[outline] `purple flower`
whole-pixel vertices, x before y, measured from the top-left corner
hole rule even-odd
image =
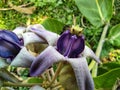
[[[26,67],[30,67],[31,64],[34,59],[34,57],[27,51],[26,47],[23,46],[23,40],[21,43],[21,41],[15,33],[11,31],[5,30],[0,30],[0,56],[1,58],[5,58],[8,63],[9,61],[10,65],[17,66]]]
[[[66,61],[70,63],[74,71],[76,78],[77,83],[80,90],[94,90],[94,85],[93,80],[88,69],[88,67],[86,57],[90,57],[94,59],[99,63],[100,63],[100,61],[99,59],[89,47],[85,46],[84,36],[81,34],[82,35],[78,35],[73,33],[72,34],[70,30],[65,31],[60,37],[54,33],[44,30],[43,30],[39,28],[35,28],[35,25],[33,29],[31,26],[31,31],[38,35],[40,37],[44,39],[49,45],[42,53],[40,53],[32,63],[30,70],[30,75],[33,76],[38,76],[40,75],[53,64],[60,61]],[[52,46],[55,45],[56,43],[56,46]]]
[[[11,58],[12,59],[18,54],[22,47],[21,48],[21,43],[19,39],[16,34],[10,31],[4,30],[0,30],[0,57],[7,58]]]
[[[79,36],[73,34],[73,36],[70,32],[70,30],[68,30],[64,32],[58,40],[57,44],[57,48],[58,52],[59,52],[66,57],[66,56],[70,58],[77,58],[79,54],[83,51],[85,46],[84,37],[83,35]]]

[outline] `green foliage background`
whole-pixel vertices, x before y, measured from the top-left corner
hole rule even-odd
[[[73,23],[73,16],[76,17],[76,23],[80,25],[82,27],[84,27],[84,34],[86,38],[86,42],[90,45],[93,50],[95,51],[98,45],[98,42],[100,38],[102,31],[103,27],[102,26],[98,28],[95,27],[91,25],[87,19],[83,16],[76,5],[74,0],[0,0],[0,29],[12,30],[17,27],[20,26],[26,26],[30,24],[33,24],[40,23],[47,17],[52,18],[55,20],[57,20],[65,24],[66,25],[70,25],[70,27]],[[118,37],[113,40],[113,38],[111,41],[112,36],[114,36],[119,32],[119,28],[118,28],[120,25],[116,25],[120,23],[120,0],[115,0],[114,5],[114,10],[112,18],[110,22],[110,28],[112,28],[112,29],[108,31],[108,34],[105,42],[103,48],[101,55],[101,59],[104,58],[108,60],[113,60],[109,54],[111,52],[116,56],[114,57],[116,60],[120,60],[119,55],[120,57],[120,53],[114,53],[114,49],[115,50],[120,48],[119,38]],[[102,75],[95,78],[94,77],[95,84],[97,88],[101,88],[101,87],[105,88],[112,87],[116,79],[116,77],[119,77],[120,79],[119,75],[120,67],[119,69],[120,63],[118,62],[114,62],[106,63],[99,67],[98,70],[98,75]],[[18,6],[25,5],[29,3],[30,4],[25,7],[28,8],[32,6],[36,8],[36,10],[31,14],[27,14],[20,11],[14,10],[16,9],[11,9],[9,3],[11,3],[16,6]],[[60,32],[57,32],[57,28],[55,28],[55,32],[60,34]],[[107,81],[111,81],[113,83],[108,83]],[[58,31],[62,30],[60,29],[62,28],[58,28]],[[110,80],[107,80],[110,75],[111,77],[108,79]],[[44,25],[44,23],[46,24],[45,22],[41,23]],[[45,28],[50,28],[49,26]],[[3,9],[7,9],[8,10],[3,10]],[[114,76],[113,73],[116,73]],[[20,90],[24,90],[23,88]],[[116,32],[113,31],[117,30],[116,31]],[[104,84],[107,83],[107,85]],[[105,83],[102,82],[104,81]],[[110,90],[112,89],[107,89]],[[48,21],[47,23],[49,23]],[[108,38],[108,42],[107,40]],[[106,61],[108,62],[110,61]],[[23,76],[25,76],[24,74]],[[103,90],[105,90],[104,88]],[[112,72],[112,75],[111,74]]]
[[[28,23],[30,19],[30,24],[41,23],[42,19],[46,17],[54,18],[55,19],[67,25],[72,25],[73,23],[73,15],[75,16],[77,21],[76,23],[81,25],[79,26],[83,26],[81,20],[82,16],[83,17],[84,23],[84,24],[87,28],[84,31],[85,36],[87,36],[86,40],[93,46],[94,51],[97,45],[97,41],[99,40],[100,33],[101,35],[101,30],[96,30],[92,27],[91,27],[90,23],[80,14],[80,12],[77,7],[74,0],[0,0],[0,25],[0,29],[3,29],[12,30],[18,26],[27,26],[27,21]],[[36,10],[32,13],[34,14],[28,14],[22,13],[12,9],[10,10],[1,10],[1,9],[6,8],[10,8],[9,2],[10,2],[14,5],[18,6],[23,5],[29,3],[31,4],[26,7],[35,6],[36,8]],[[120,7],[120,0],[115,0],[114,13],[114,15],[111,20],[111,25],[115,25],[120,22],[120,11],[119,13]],[[94,45],[91,44],[95,43],[94,44]],[[89,29],[91,30],[86,30]]]

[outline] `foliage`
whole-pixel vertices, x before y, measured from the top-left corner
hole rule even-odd
[[[22,26],[26,26],[30,24],[33,24],[40,23],[47,29],[53,32],[60,34],[64,25],[68,25],[72,26],[73,24],[73,19],[77,18],[76,19],[76,23],[80,25],[78,26],[84,27],[84,33],[86,40],[86,41],[89,45],[94,51],[96,50],[99,44],[98,42],[100,39],[105,26],[109,23],[110,24],[107,32],[106,35],[103,40],[104,42],[103,46],[100,52],[100,57],[103,63],[103,64],[98,66],[98,73],[96,77],[94,77],[95,87],[98,90],[102,89],[103,90],[112,90],[113,87],[118,78],[120,78],[119,74],[120,70],[120,63],[119,54],[114,52],[112,52],[120,49],[120,39],[119,41],[120,35],[120,11],[119,13],[120,7],[120,0],[68,0],[9,0],[1,0],[0,3],[0,11],[1,9],[0,16],[0,28],[3,29],[13,30],[15,27]],[[11,67],[9,71],[16,74],[17,75],[22,78],[23,82],[21,83],[47,83],[49,82],[40,77],[30,78],[28,72],[30,70],[20,68],[20,69]],[[7,67],[8,66],[0,57],[0,68]],[[33,10],[31,14],[26,13],[19,11],[22,9]],[[0,80],[0,85],[3,85],[2,81],[6,80],[12,82],[10,81],[14,81],[13,79],[5,78],[3,74],[3,80]],[[20,6],[19,10],[17,9],[13,9],[10,4],[11,3],[15,6]],[[18,87],[14,89],[24,90],[27,90],[28,88],[27,88]],[[37,9],[35,10],[31,9],[30,7],[33,7]],[[13,76],[12,77],[16,80],[18,79],[17,78]],[[113,59],[112,55],[114,55],[114,61],[112,61]],[[21,5],[26,5],[22,7]],[[8,10],[3,10],[3,9],[7,9]],[[6,73],[5,71],[5,75],[7,75]],[[47,87],[45,86],[43,85],[43,87]],[[94,69],[93,67],[92,70]]]
[[[108,1],[98,0],[83,0],[85,1],[81,0],[75,0],[76,3],[79,9],[84,16],[89,20],[91,24],[97,27],[99,27],[103,25],[111,19],[113,12],[112,8],[113,6],[113,0]]]

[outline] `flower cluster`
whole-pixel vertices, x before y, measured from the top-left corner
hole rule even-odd
[[[1,58],[5,58],[7,63],[8,62],[11,65],[19,67],[29,67],[30,69],[30,75],[33,76],[37,76],[41,75],[41,74],[55,63],[61,61],[70,63],[74,71],[78,87],[81,90],[94,90],[94,85],[93,80],[90,74],[87,63],[86,57],[90,57],[97,61],[99,64],[100,62],[100,60],[99,59],[89,47],[85,45],[85,43],[84,36],[80,33],[74,30],[75,29],[69,30],[69,29],[65,31],[60,35],[57,34],[49,31],[45,29],[42,25],[38,24],[34,24],[36,25],[31,25],[26,28],[22,27],[19,27],[12,31],[2,30],[0,30],[0,56]],[[36,43],[40,43],[38,44],[39,46],[41,51],[38,52],[40,52],[39,55],[35,56],[31,55],[29,51],[30,47],[28,50],[27,46],[31,44],[35,44]]]

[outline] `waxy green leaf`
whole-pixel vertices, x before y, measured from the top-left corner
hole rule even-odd
[[[99,65],[98,71],[98,75],[100,75],[109,71],[113,69],[118,68],[120,67],[120,62],[112,61],[114,62],[111,62],[105,63],[100,66]]]
[[[23,80],[23,83],[42,83],[43,81],[41,78],[37,77],[31,77],[27,78],[24,82]]]
[[[48,18],[46,19],[41,23],[45,28],[46,29],[59,34],[61,33],[64,26],[65,25],[61,22],[51,18]]]
[[[108,39],[109,41],[113,46],[120,47],[120,24],[118,24],[116,25],[110,29],[110,31],[108,35]]]
[[[113,1],[115,0],[75,0],[76,4],[78,7],[80,11],[83,15],[84,16],[86,17],[93,26],[99,27],[103,25],[107,22],[109,22],[112,16],[113,12]]]
[[[120,77],[120,68],[116,68],[114,69],[113,69],[99,76],[94,78],[95,88],[99,89],[100,88],[112,88],[110,89],[108,90],[112,90],[113,85],[114,85],[118,77],[119,79]],[[107,89],[102,89],[105,90]]]

